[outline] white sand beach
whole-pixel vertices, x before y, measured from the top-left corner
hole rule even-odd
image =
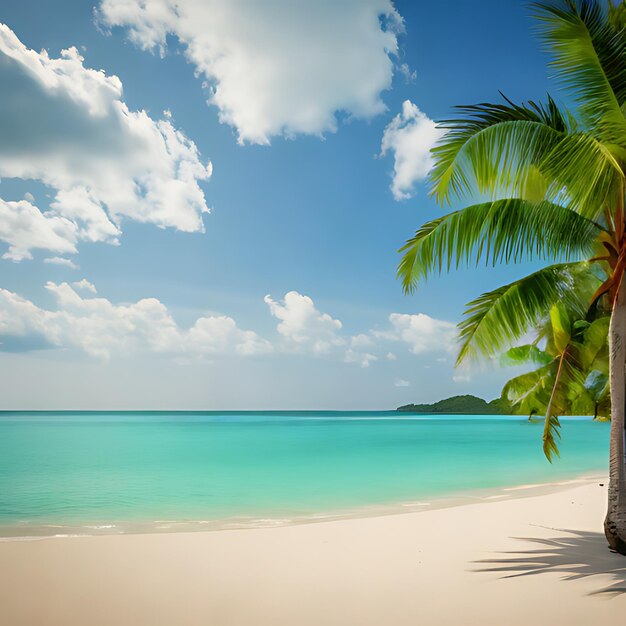
[[[173,626],[309,626],[330,625],[389,626],[469,624],[587,626],[626,615],[626,557],[609,553],[601,530],[607,490],[596,481],[562,486],[559,491],[526,497],[521,489],[513,499],[486,499],[478,503],[412,513],[271,528],[182,533],[54,538],[0,543],[0,624],[14,626]]]

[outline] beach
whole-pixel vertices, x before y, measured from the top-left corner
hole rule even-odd
[[[606,500],[606,479],[598,478],[543,488],[516,489],[482,496],[474,502],[416,512],[266,528],[183,533],[159,533],[4,540],[0,545],[0,623],[15,626],[185,625],[246,626],[381,625],[438,624],[585,625],[615,619],[626,611],[626,557],[610,553],[601,530]]]
[[[23,0],[0,2],[0,462],[0,626],[626,626],[626,0],[487,1],[413,2],[342,0],[338,2],[225,0]]]

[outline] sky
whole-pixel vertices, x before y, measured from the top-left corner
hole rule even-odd
[[[399,248],[423,222],[462,206],[439,207],[428,193],[429,151],[442,134],[435,122],[450,116],[455,105],[498,100],[500,91],[513,100],[538,100],[558,91],[552,82],[525,2],[489,0],[464,1],[316,0],[100,0],[25,0],[0,4],[0,409],[366,409],[379,410],[466,393],[494,399],[513,371],[479,363],[455,369],[455,330],[468,300],[527,273],[531,264],[497,268],[479,267],[433,277],[413,295],[405,295],[395,277]]]

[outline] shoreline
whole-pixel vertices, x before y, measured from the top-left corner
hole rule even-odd
[[[531,623],[558,626],[587,626],[594,623],[616,623],[626,612],[626,557],[609,552],[602,530],[607,495],[606,478],[603,487],[592,481],[554,485],[541,495],[545,485],[511,489],[512,497],[469,502],[453,507],[394,515],[325,521],[321,523],[210,532],[180,532],[92,536],[53,541],[11,541],[0,543],[0,623],[16,626],[112,626],[207,626],[293,626],[346,625],[443,626],[474,623],[484,626],[527,626]]]
[[[609,482],[606,473],[598,472],[543,483],[517,484],[498,487],[468,489],[457,493],[414,500],[358,506],[345,509],[326,510],[302,515],[287,516],[283,513],[274,515],[268,513],[262,517],[241,515],[202,520],[157,520],[137,521],[103,520],[68,523],[16,524],[0,524],[0,543],[105,536],[216,532],[232,530],[248,530],[317,524],[328,522],[386,517],[461,507],[465,505],[534,497],[558,492],[576,486]]]

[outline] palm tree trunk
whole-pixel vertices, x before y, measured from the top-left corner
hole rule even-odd
[[[613,308],[609,331],[610,359],[611,417],[609,486],[608,495],[608,510],[604,525],[605,534],[611,549],[626,556],[626,450],[625,433],[626,393],[626,285],[622,279]]]

